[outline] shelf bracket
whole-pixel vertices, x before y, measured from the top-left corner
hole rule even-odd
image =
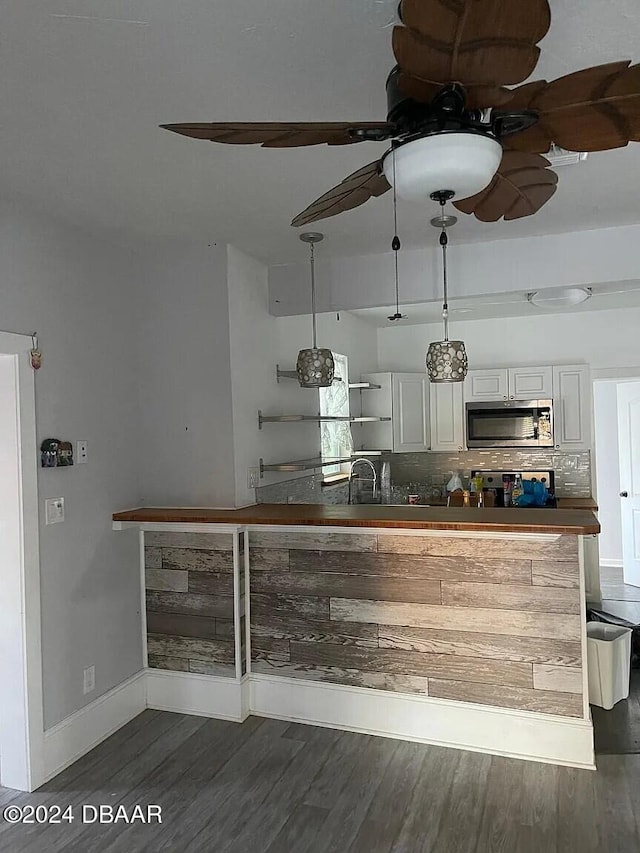
[[[276,380],[279,384],[282,379],[290,379],[297,380],[298,378],[296,370],[281,370],[278,363],[276,366]]]

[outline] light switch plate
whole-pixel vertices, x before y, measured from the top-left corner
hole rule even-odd
[[[76,464],[83,464],[87,463],[88,459],[88,442],[85,440],[80,440],[76,442]]]
[[[51,525],[65,521],[64,498],[62,497],[45,500],[45,509],[46,525]]]
[[[83,670],[83,692],[85,695],[91,692],[95,689],[95,666],[91,665]]]
[[[253,489],[257,488],[259,484],[260,470],[258,467],[249,467],[247,470],[247,486],[249,489]]]

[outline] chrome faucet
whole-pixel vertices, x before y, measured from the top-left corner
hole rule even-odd
[[[371,478],[365,478],[364,482],[372,482],[372,502],[375,502],[376,498],[377,473],[374,464],[368,459],[363,457],[354,460],[351,464],[348,485],[348,504],[353,504],[352,482],[354,475],[354,469],[356,465],[363,463],[367,465],[371,468],[372,476]]]

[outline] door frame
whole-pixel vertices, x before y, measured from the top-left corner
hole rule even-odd
[[[595,401],[594,386],[600,382],[612,382],[619,384],[630,382],[640,381],[640,365],[636,367],[604,368],[591,370],[592,400]],[[596,487],[596,495],[598,490],[598,484],[596,480],[596,464],[595,462],[596,442],[595,406],[592,402],[592,434],[593,438],[592,449],[592,482]]]
[[[635,536],[633,520],[633,511],[626,500],[622,500],[621,504],[620,515],[622,543],[622,560],[623,582],[636,587],[640,586],[638,578],[637,559],[633,557],[635,542]],[[619,457],[620,487],[629,489],[629,499],[633,500],[632,482],[627,483],[627,477],[633,481],[633,475],[628,477],[633,466],[633,441],[623,440],[621,425],[629,415],[628,410],[623,416],[620,396],[621,388],[632,386],[635,389],[640,386],[640,376],[635,380],[625,380],[616,384],[617,398],[617,421],[619,444]],[[632,573],[631,563],[634,563],[635,576],[633,580],[628,580]],[[627,495],[627,492],[621,492],[620,497]],[[627,515],[631,511],[631,516]]]
[[[0,622],[0,673],[4,700],[0,718],[0,785],[31,792],[44,783],[44,727],[42,661],[38,497],[35,379],[29,356],[33,341],[30,336],[0,332],[0,355],[9,357],[12,363],[15,386],[18,468],[17,486],[19,499],[17,524],[12,521],[12,531],[18,536],[19,559],[8,562],[4,569],[7,573],[4,585],[4,615]]]

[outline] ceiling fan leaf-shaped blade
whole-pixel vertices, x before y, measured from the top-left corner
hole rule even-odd
[[[540,52],[537,45],[549,29],[551,19],[548,0],[425,0],[403,0],[401,6],[401,18],[405,26],[395,28],[393,36],[393,46],[397,61],[402,69],[419,77],[444,83],[457,81],[465,85],[504,85],[520,83],[530,75],[536,66]]]
[[[361,122],[289,123],[271,122],[257,123],[239,122],[237,123],[198,123],[161,125],[161,127],[187,137],[212,141],[218,143],[243,145],[254,144],[275,148],[301,147],[324,144],[333,145],[353,144],[364,140],[367,134],[375,134],[375,139],[386,139],[394,134],[394,126],[384,122]]]
[[[477,219],[487,222],[495,222],[502,218],[509,220],[525,217],[536,213],[555,194],[558,179],[556,174],[548,168],[550,164],[548,160],[540,155],[511,151],[505,151],[500,167],[489,186],[474,196],[454,203],[455,207],[462,212],[475,215]]]
[[[508,139],[506,143],[511,149],[547,151],[553,142],[568,150],[581,151],[598,151],[624,147],[631,141],[640,141],[640,65],[631,66],[627,60],[586,69],[547,83],[532,83],[515,90],[509,108],[526,106],[539,114],[539,124],[524,133]]]
[[[337,186],[333,188],[315,201],[301,213],[293,219],[291,224],[297,227],[330,217],[362,205],[371,198],[380,196],[389,190],[391,186],[382,172],[382,161],[376,161],[360,169],[346,178]]]
[[[477,109],[496,108],[503,107],[510,103],[512,97],[511,90],[503,87],[493,86],[468,86],[466,90],[467,99],[466,107],[473,110]],[[442,83],[424,80],[407,73],[401,72],[398,77],[398,87],[408,97],[421,103],[430,103],[442,88]]]

